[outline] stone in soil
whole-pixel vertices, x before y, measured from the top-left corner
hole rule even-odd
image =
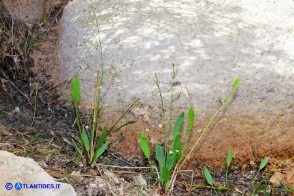
[[[4,151],[0,151],[0,193],[9,196],[15,196],[20,195],[29,196],[33,195],[52,196],[58,196],[62,195],[71,196],[76,196],[75,190],[70,184],[64,183],[59,182],[55,180],[31,158],[19,157],[11,153]],[[47,185],[48,184],[52,185],[60,184],[60,188],[42,188],[35,189],[37,188],[26,189],[24,184],[28,184],[29,187],[32,184],[43,184]],[[18,191],[13,186],[12,190],[6,190],[5,187],[7,183],[11,183],[15,186],[17,182],[23,183],[23,188]]]

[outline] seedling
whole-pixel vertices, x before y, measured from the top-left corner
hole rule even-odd
[[[232,149],[230,149],[227,157],[227,161],[226,174],[226,186],[228,186],[228,172],[230,165],[232,161],[233,156],[233,152]]]
[[[180,134],[183,128],[184,120],[184,112],[178,116],[178,117],[174,125],[173,130],[173,143],[172,147],[167,149],[164,151],[162,147],[158,144],[156,144],[156,150],[155,148],[156,157],[159,167],[159,180],[165,192],[167,191],[170,183],[171,178],[171,174],[172,174],[182,154],[182,143],[180,138]],[[141,131],[140,138],[140,145],[143,152],[145,156],[148,160],[149,165],[151,166],[150,159],[150,150],[147,137],[143,131]],[[191,107],[188,114],[189,123],[188,128],[192,126],[191,125],[194,121],[194,111],[192,107]],[[188,133],[189,131],[185,132]]]
[[[222,110],[234,93],[238,88],[240,79],[241,78],[237,77],[234,82],[231,91],[227,97],[225,98],[220,107],[209,121],[201,135],[195,143],[187,155],[185,153],[187,148],[187,144],[191,135],[194,124],[195,115],[193,107],[190,107],[188,114],[188,125],[186,131],[186,138],[183,149],[180,136],[184,123],[184,112],[179,115],[173,127],[173,130],[171,130],[171,119],[174,99],[173,96],[173,85],[171,85],[171,97],[169,109],[170,110],[169,121],[169,127],[166,131],[165,140],[165,150],[158,144],[156,144],[156,159],[158,163],[159,167],[159,180],[165,192],[168,190],[171,181],[175,182],[177,168],[178,170],[188,158],[193,151],[199,143],[203,136],[206,132],[218,113]],[[149,165],[151,166],[150,161],[150,149],[148,144],[148,140],[144,132],[141,132],[140,137],[140,145],[143,152],[145,156],[148,160]],[[158,86],[161,104],[163,127],[166,128],[165,110],[160,85],[157,75],[155,73],[155,84]],[[227,172],[229,167],[232,160],[232,152],[230,151],[228,156],[227,163]],[[172,83],[174,82],[176,73],[173,63],[172,78]],[[173,132],[172,144],[171,148],[169,145],[171,131]],[[228,187],[221,186],[216,189],[221,190],[228,190]]]
[[[212,177],[209,171],[205,165],[204,167],[204,173],[206,180],[208,183],[213,189],[216,194],[217,196],[218,194],[216,191],[214,186]]]
[[[254,193],[256,189],[255,186],[254,186],[258,176],[260,172],[266,165],[269,159],[269,157],[265,157],[261,162],[259,166],[259,168],[254,178],[253,182],[251,186],[251,189],[253,189],[252,193],[253,192]]]
[[[148,143],[148,139],[146,135],[143,131],[141,131],[140,136],[140,145],[143,152],[148,161],[148,164],[151,166],[150,157],[150,148]],[[152,172],[153,171],[151,167],[150,168]]]

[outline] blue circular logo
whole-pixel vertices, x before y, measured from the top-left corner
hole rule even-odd
[[[17,191],[18,189],[18,191],[22,189],[23,186],[22,183],[18,182],[14,184],[16,185],[14,186]]]
[[[8,190],[12,190],[13,188],[13,187],[12,183],[6,183],[5,187],[7,191]]]

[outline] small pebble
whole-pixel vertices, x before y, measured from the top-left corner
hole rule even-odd
[[[282,183],[281,182],[283,179],[283,175],[279,172],[275,172],[274,174],[270,179],[270,184],[274,187],[281,187]]]
[[[15,107],[14,112],[16,113],[20,112],[20,108],[19,107]]]

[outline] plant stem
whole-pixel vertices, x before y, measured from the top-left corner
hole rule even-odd
[[[213,189],[217,196],[218,196],[218,194],[214,186],[212,186]]]
[[[227,103],[230,98],[231,98],[234,93],[234,92],[232,89],[231,91],[227,97],[227,101],[225,103],[223,102],[222,104],[215,113],[210,119],[206,126],[205,127],[202,133],[198,139],[195,143],[192,148],[187,155],[183,161],[180,165],[180,169],[182,167],[185,162],[190,156],[191,154],[198,145],[202,138],[205,134],[208,129],[213,121],[214,121],[215,118],[218,114],[224,107]]]
[[[165,113],[165,109],[163,99],[162,92],[160,86],[160,82],[156,73],[155,72],[155,76],[156,80],[155,78],[155,83],[159,91],[161,108],[162,116],[162,120],[164,131],[165,129],[166,124]]]
[[[153,167],[152,167],[150,159],[148,159],[148,163],[150,168],[150,171],[152,176],[155,176],[155,173]]]
[[[82,128],[79,116],[78,109],[78,102],[77,104],[75,101],[74,106],[76,117],[76,123],[78,127],[80,138],[82,138]],[[89,162],[91,161],[88,153],[84,145],[83,144],[82,142],[81,144],[82,148],[86,157],[86,161]]]
[[[39,84],[40,83],[36,83],[35,88],[35,94],[36,92],[34,103],[35,101],[34,106],[34,111],[32,120],[31,127],[33,126],[35,120],[36,112],[37,106],[36,108],[38,94]]]
[[[228,186],[228,171],[229,167],[227,165],[226,174],[226,186]]]
[[[76,124],[77,124],[80,135],[81,135],[82,131],[79,118],[78,107],[77,103],[74,103],[74,107],[76,116]]]
[[[218,113],[220,112],[224,105],[223,105],[220,107],[219,108],[212,117],[207,124],[202,133],[194,145],[185,158],[181,164],[180,167],[183,165],[190,155],[194,150],[197,146],[204,135],[208,129],[210,125],[214,120]]]
[[[101,39],[100,30],[98,20],[94,7],[89,3],[85,0],[85,1],[88,5],[88,6],[91,10],[93,15],[94,15],[95,26],[97,31],[98,37],[97,49],[98,47],[99,49],[100,58],[101,64],[101,76],[98,69],[97,73],[96,90],[95,95],[95,97],[97,92],[96,102],[94,104],[93,124],[93,127],[91,131],[91,157],[93,157],[94,150],[93,150],[95,138],[96,138],[96,131],[98,126],[100,122],[99,121],[101,118],[99,114],[100,107],[101,101],[101,89],[103,85],[104,73],[104,72],[103,51]],[[100,76],[100,81],[99,79]]]
[[[99,109],[98,102],[97,102],[99,98],[99,93],[98,95],[100,85],[99,84],[99,71],[97,71],[97,75],[95,87],[94,103],[93,120],[92,118],[93,122],[93,126],[91,130],[91,157],[95,156],[94,155],[94,148],[93,150],[94,142],[96,137],[97,131],[96,133],[97,128]]]
[[[170,110],[169,113],[169,135],[172,130],[172,116],[173,104],[174,88],[173,83],[174,85],[175,77],[176,77],[175,66],[176,65],[172,64],[172,74],[171,89],[171,98],[169,110]]]
[[[123,112],[123,113],[117,120],[109,130],[113,130],[116,125],[130,112],[135,105],[139,102],[139,98],[137,98],[129,107],[126,111]]]
[[[251,191],[253,189],[252,193],[256,192],[255,191],[255,186],[254,185],[258,175],[259,175],[260,170],[258,170],[257,174],[255,176],[253,181],[251,185]]]
[[[172,120],[173,104],[174,90],[174,86],[173,86],[175,79],[176,75],[175,68],[175,64],[172,64],[172,72],[171,77],[172,75],[171,88],[171,94],[169,110],[169,123],[168,121],[169,127],[167,133],[165,137],[166,137],[165,140],[165,153],[167,156],[168,152],[168,143],[170,138],[170,134],[172,131]]]

